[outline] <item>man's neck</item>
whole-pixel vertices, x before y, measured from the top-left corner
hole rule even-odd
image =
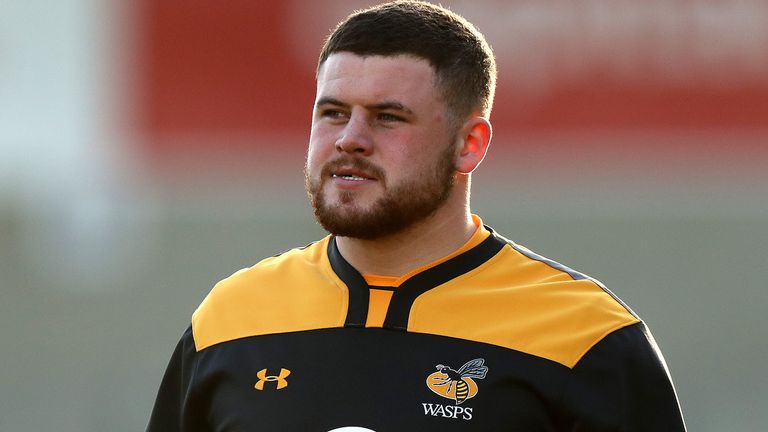
[[[454,252],[470,239],[476,228],[468,209],[450,212],[449,209],[443,208],[430,217],[397,234],[376,240],[364,240],[347,237],[337,237],[337,244],[340,252],[345,259],[362,274],[373,274],[385,276],[400,276],[415,268],[423,266]]]

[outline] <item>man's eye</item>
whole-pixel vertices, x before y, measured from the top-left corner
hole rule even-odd
[[[403,121],[403,118],[399,116],[393,114],[387,113],[380,113],[379,116],[378,116],[380,120],[388,122],[398,122]]]
[[[321,111],[321,116],[327,118],[336,119],[345,117],[345,113],[341,111],[337,110],[327,109],[329,110],[325,110]]]

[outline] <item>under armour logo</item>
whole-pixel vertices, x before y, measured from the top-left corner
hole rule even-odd
[[[264,386],[266,382],[277,381],[277,390],[282,389],[288,386],[288,383],[285,378],[286,378],[290,375],[291,371],[281,367],[279,375],[267,375],[267,368],[261,370],[256,374],[259,380],[255,385],[255,389],[260,390],[264,390]]]

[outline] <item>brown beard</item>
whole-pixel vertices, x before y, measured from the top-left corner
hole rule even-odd
[[[453,146],[447,146],[430,171],[389,189],[384,172],[364,159],[346,157],[327,163],[321,171],[320,180],[311,181],[307,167],[305,171],[306,188],[318,223],[332,235],[368,240],[373,240],[399,233],[434,214],[447,200],[456,183],[454,158],[455,154]],[[343,164],[371,174],[376,177],[384,189],[384,195],[378,199],[366,210],[353,206],[342,207],[329,205],[326,201],[323,189],[324,183],[335,169]],[[355,192],[339,191],[339,200],[344,204],[352,204],[355,199]]]

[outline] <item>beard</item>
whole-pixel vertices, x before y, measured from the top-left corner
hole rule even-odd
[[[341,157],[325,164],[318,180],[311,180],[309,170],[305,167],[305,183],[317,222],[327,231],[333,235],[368,240],[373,240],[399,233],[434,214],[448,199],[456,183],[456,174],[454,160],[454,147],[449,145],[441,154],[435,164],[423,172],[389,188],[384,171],[364,159],[347,157]],[[350,166],[375,176],[384,189],[383,195],[366,208],[354,204],[356,192],[338,191],[339,204],[328,204],[323,188],[325,183],[335,169],[341,166]]]

